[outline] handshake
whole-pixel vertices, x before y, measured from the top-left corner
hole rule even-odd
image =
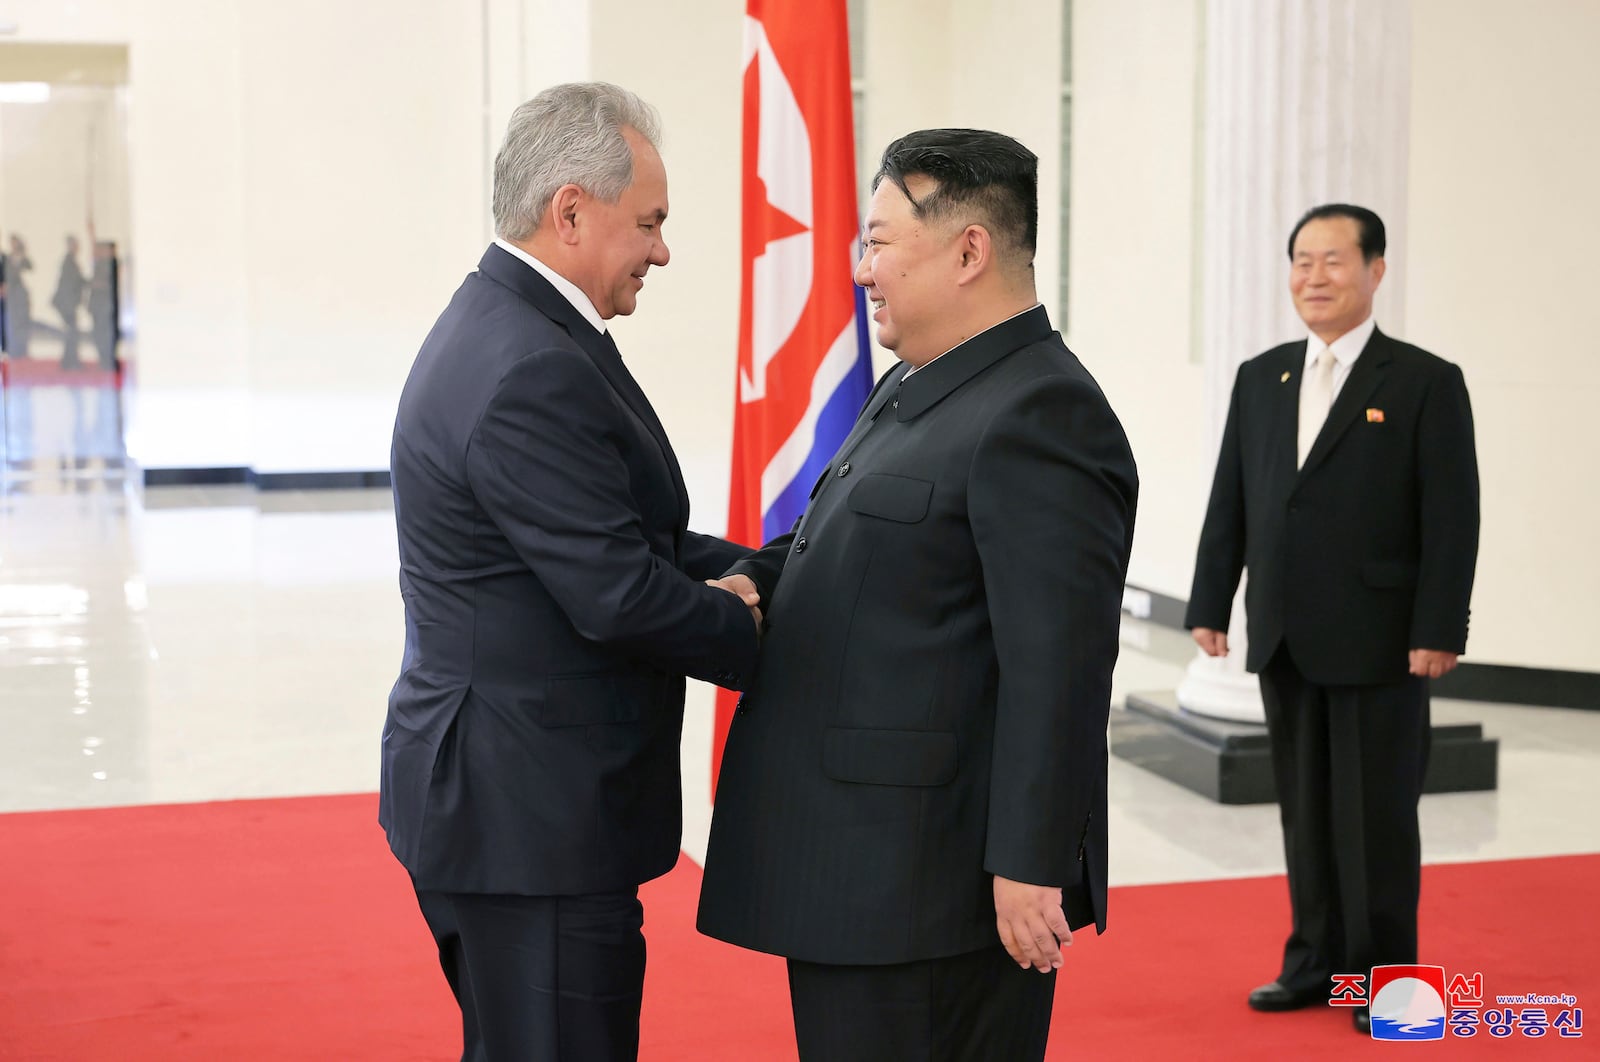
[[[757,629],[758,638],[762,627],[763,617],[759,606],[760,591],[749,577],[739,574],[712,580],[705,580],[706,584],[726,591],[739,597],[748,608]]]

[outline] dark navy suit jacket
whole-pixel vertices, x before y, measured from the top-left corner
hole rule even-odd
[[[738,689],[755,666],[758,639],[749,612],[735,596],[705,585],[745,551],[729,542],[687,532],[688,500],[676,458],[651,407],[610,342],[529,265],[492,245],[433,327],[416,359],[399,403],[391,456],[406,627],[405,652],[383,733],[380,817],[393,850],[422,890],[552,895],[624,890],[671,869],[681,842],[680,738],[686,674]]]

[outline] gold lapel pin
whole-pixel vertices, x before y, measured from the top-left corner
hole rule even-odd
[[[1366,421],[1370,423],[1384,423],[1384,411],[1379,408],[1369,408],[1365,410],[1366,416]]]
[[[1287,382],[1291,376],[1291,372],[1285,371],[1280,378],[1280,382]]]

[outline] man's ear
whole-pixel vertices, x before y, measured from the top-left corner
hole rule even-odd
[[[957,245],[959,260],[958,286],[970,283],[994,267],[995,248],[990,234],[984,226],[970,223],[959,235]]]
[[[555,235],[562,243],[575,244],[578,239],[578,217],[584,194],[581,188],[574,184],[567,184],[558,189],[552,197],[549,210]]]

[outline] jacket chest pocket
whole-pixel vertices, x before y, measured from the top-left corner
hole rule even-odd
[[[872,473],[866,475],[851,489],[847,503],[850,510],[859,514],[906,524],[918,523],[927,516],[933,487],[933,482],[886,473]]]

